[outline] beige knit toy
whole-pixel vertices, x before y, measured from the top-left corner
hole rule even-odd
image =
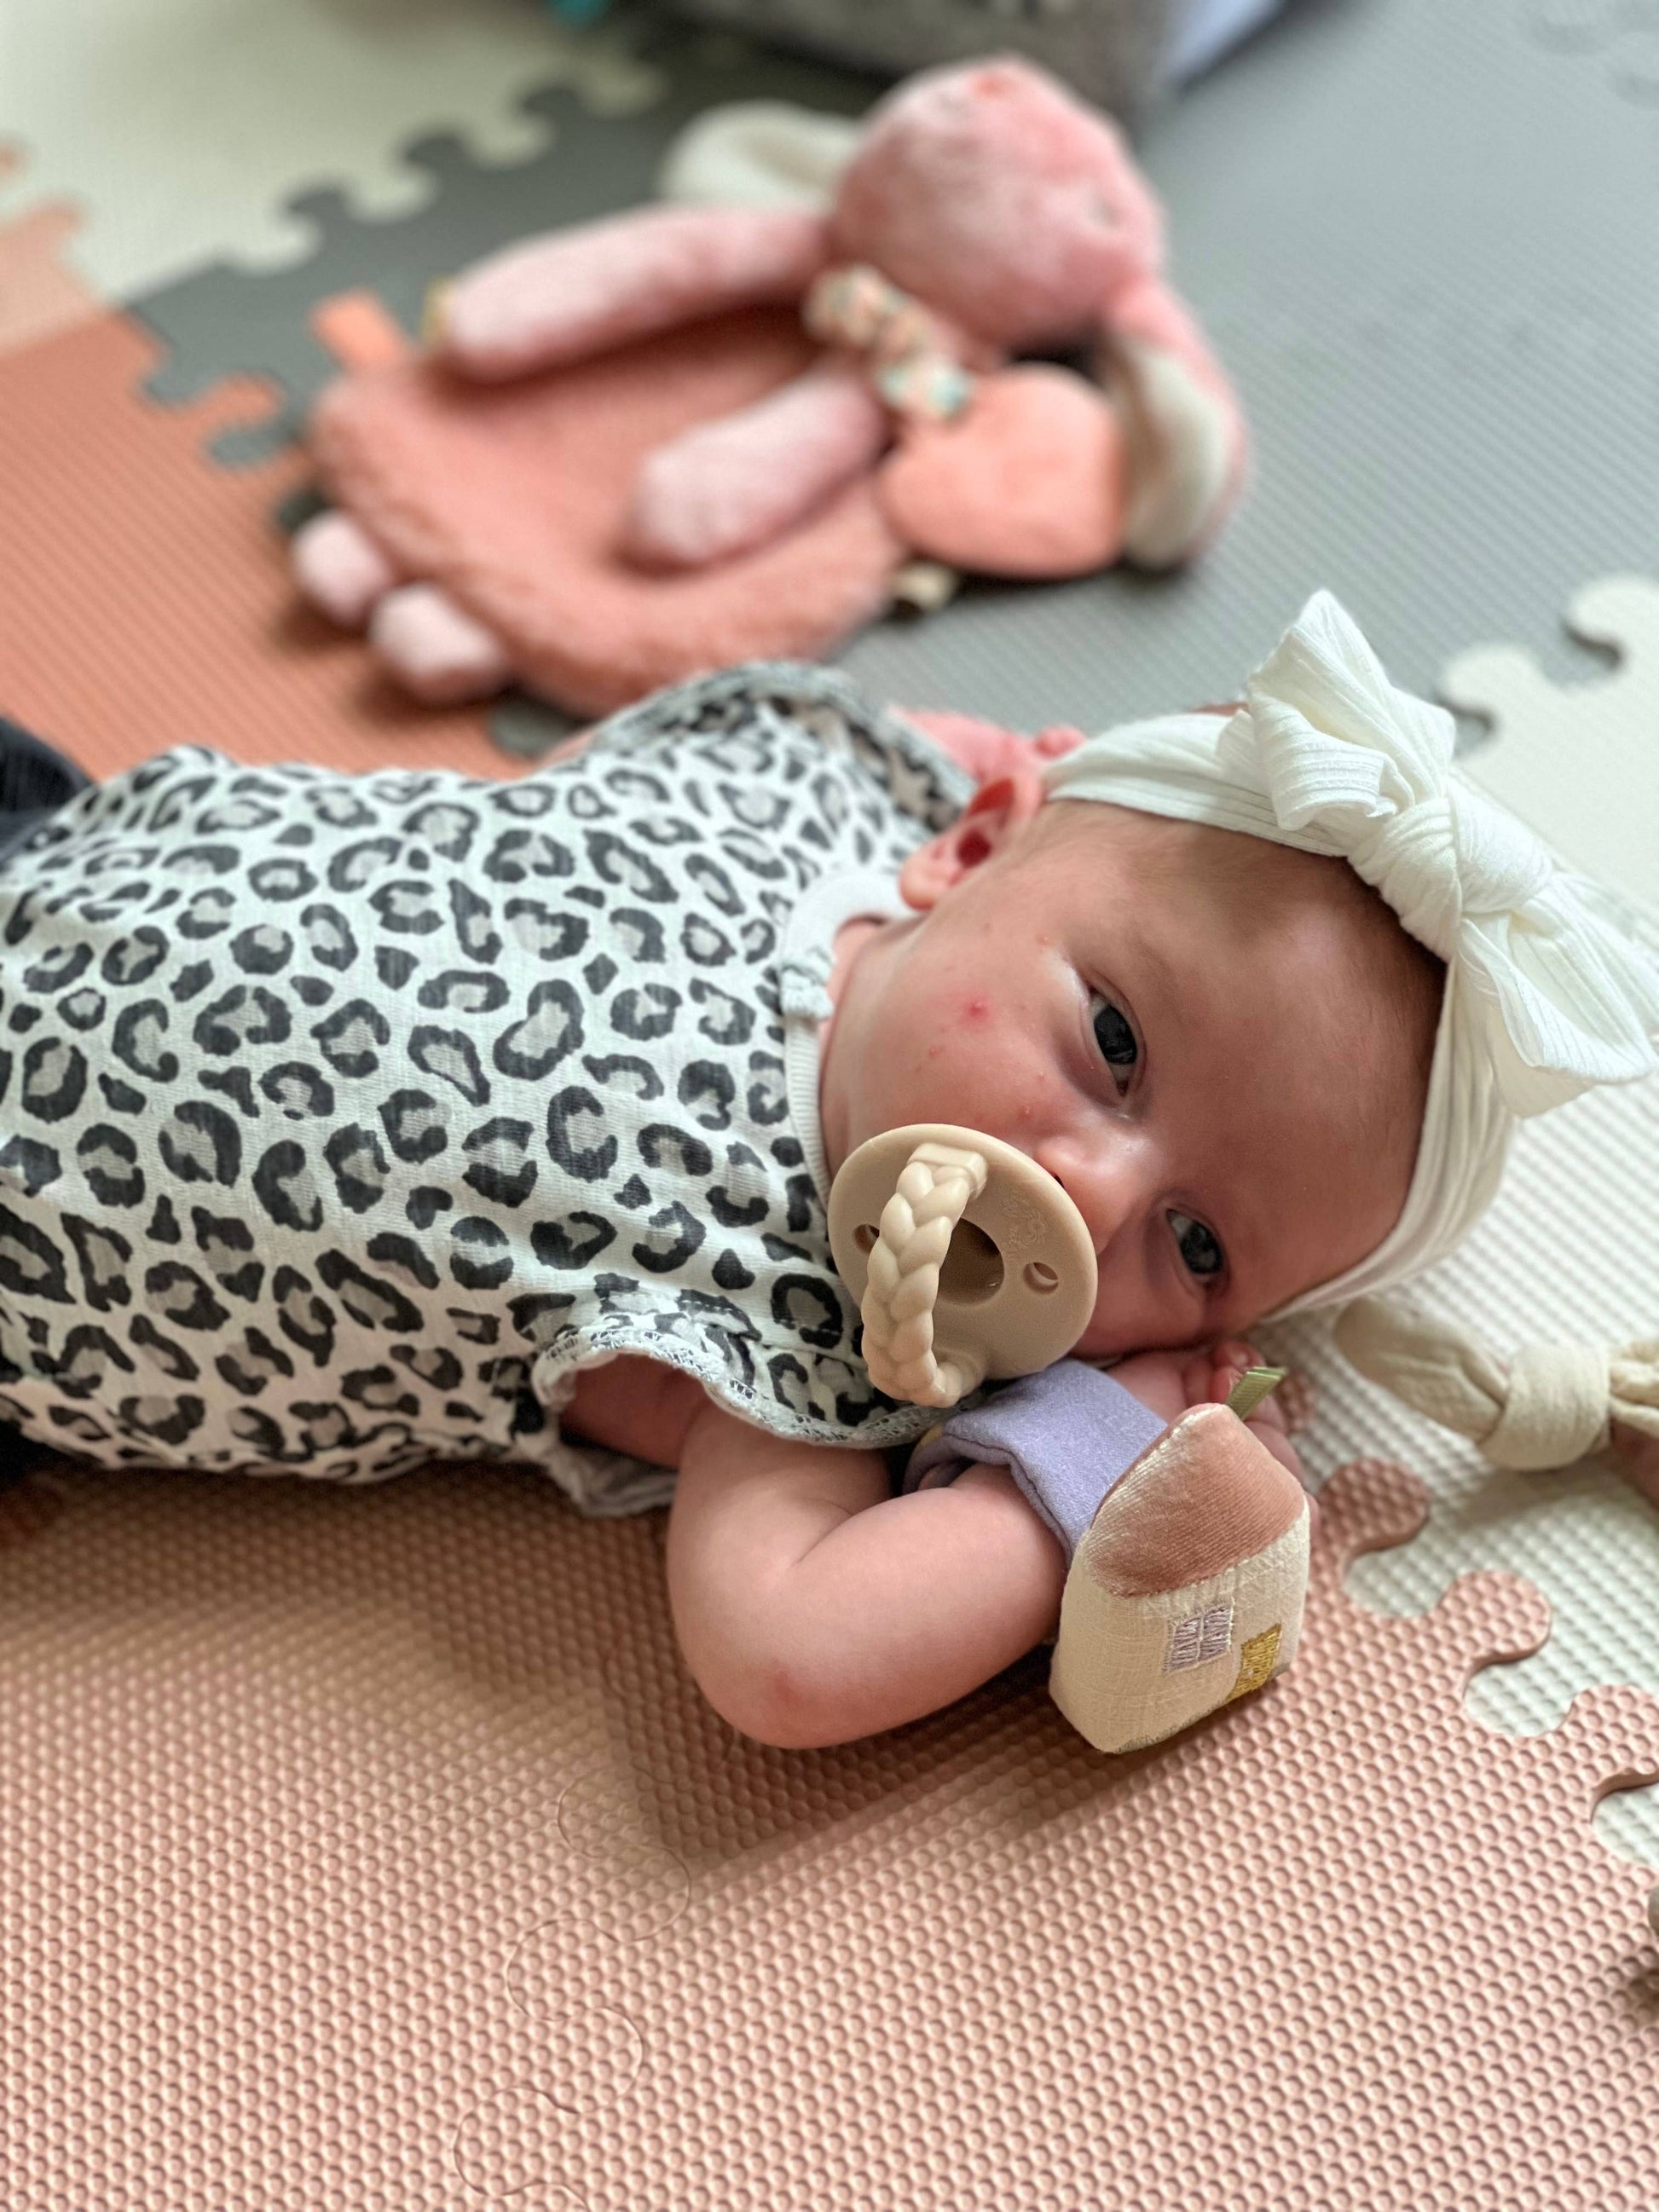
[[[1607,1452],[1643,1492],[1659,1503],[1659,1336],[1614,1347],[1579,1343],[1522,1346],[1505,1362],[1459,1329],[1400,1301],[1365,1299],[1345,1309],[1334,1331],[1338,1346],[1358,1370],[1431,1420],[1469,1438],[1492,1463],[1504,1468],[1539,1471],[1568,1466],[1590,1455]]]

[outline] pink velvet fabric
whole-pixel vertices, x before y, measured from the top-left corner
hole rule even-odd
[[[326,490],[358,520],[401,574],[440,579],[452,598],[504,641],[522,680],[574,712],[600,714],[697,672],[748,657],[816,656],[882,610],[903,550],[884,520],[871,479],[838,493],[784,538],[706,569],[657,574],[633,564],[623,551],[629,501],[644,456],[685,428],[752,404],[803,371],[819,352],[788,310],[755,308],[705,319],[543,375],[496,386],[466,382],[422,362],[343,379],[323,395],[311,422],[311,447]]]
[[[1135,1598],[1183,1588],[1251,1559],[1288,1531],[1306,1509],[1306,1496],[1297,1480],[1237,1418],[1220,1405],[1202,1405],[1187,1413],[1112,1488],[1079,1548],[1096,1582],[1120,1595]]]
[[[1009,368],[982,381],[969,410],[956,421],[915,424],[880,472],[881,502],[896,533],[922,553],[967,571],[1038,580],[1088,575],[1115,559],[1121,544],[1126,503],[1124,439],[1117,418],[1097,389],[1067,370],[1044,363]]]

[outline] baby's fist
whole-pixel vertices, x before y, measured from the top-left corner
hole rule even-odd
[[[1136,1354],[1119,1363],[1111,1371],[1114,1379],[1164,1420],[1171,1425],[1195,1405],[1224,1402],[1249,1368],[1264,1364],[1253,1346],[1240,1340],[1224,1340],[1206,1350]],[[1245,1424],[1277,1460],[1301,1481],[1303,1471],[1276,1396],[1268,1396]]]

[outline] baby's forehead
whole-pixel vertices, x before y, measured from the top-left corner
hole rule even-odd
[[[1218,960],[1244,963],[1267,957],[1304,958],[1334,988],[1358,989],[1373,1000],[1407,1001],[1427,1019],[1438,1003],[1442,964],[1406,932],[1395,911],[1346,861],[1238,831],[1094,800],[1057,799],[1046,802],[1032,823],[1048,861],[1062,862],[1067,895],[1079,902],[1085,916],[1097,905],[1104,927],[1126,888],[1133,893],[1137,927],[1151,937],[1177,927],[1184,939],[1201,935]]]
[[[1046,799],[1032,826],[1045,842],[1092,848],[1107,865],[1174,884],[1243,891],[1259,888],[1278,902],[1299,895],[1340,904],[1374,896],[1346,861],[1308,853],[1279,842],[1137,807],[1061,795]]]

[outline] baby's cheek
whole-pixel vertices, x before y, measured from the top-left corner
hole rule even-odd
[[[924,1121],[963,1121],[965,1115],[960,1096],[963,1083],[957,1071],[957,1046],[948,1023],[926,1016],[906,1018],[890,1026],[875,1062],[879,1073],[866,1095],[874,1110],[876,1127],[889,1127]]]
[[[1047,1049],[1030,1036],[1031,1025],[1006,988],[981,975],[957,975],[935,992],[920,993],[887,1024],[884,1063],[888,1127],[904,1121],[939,1121],[979,1128],[1016,1143],[1029,1143],[1039,1131],[1046,1103],[1052,1100],[1059,1078]]]
[[[1087,1328],[1073,1349],[1076,1357],[1090,1358],[1114,1358],[1138,1352],[1188,1352],[1196,1351],[1194,1316],[1190,1305],[1162,1286],[1131,1244],[1115,1243],[1100,1257],[1095,1308]],[[1204,1394],[1200,1390],[1191,1400],[1196,1403]]]
[[[988,1006],[984,1016],[965,1018],[930,1042],[928,1066],[936,1084],[944,1085],[955,1101],[947,1116],[1016,1143],[1030,1142],[1042,1122],[1042,1107],[1053,1079],[1021,1039],[1010,1037],[993,1022]]]

